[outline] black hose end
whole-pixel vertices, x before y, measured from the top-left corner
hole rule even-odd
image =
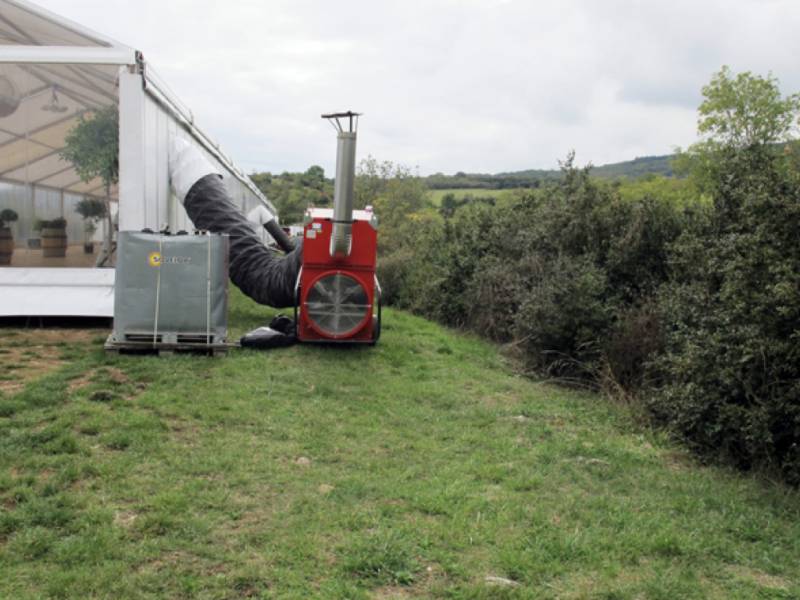
[[[283,251],[288,253],[293,251],[295,248],[295,244],[291,239],[279,225],[274,218],[263,225],[267,232],[271,235],[278,245]]]

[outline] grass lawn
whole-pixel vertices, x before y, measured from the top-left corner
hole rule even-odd
[[[464,196],[483,197],[493,197],[499,202],[510,199],[517,193],[523,190],[520,188],[511,188],[499,190],[495,189],[478,189],[454,188],[452,189],[434,189],[428,190],[428,195],[433,205],[437,207],[441,205],[442,198],[447,194],[452,193],[458,200]]]
[[[226,358],[106,356],[102,350],[103,330],[65,333],[0,329],[0,598],[491,598],[800,598],[800,502],[796,492],[724,470],[699,466],[663,438],[637,428],[626,411],[595,395],[570,391],[518,377],[491,345],[400,312],[387,310],[383,338],[376,348],[328,348],[305,346],[262,352],[236,350]],[[232,293],[231,321],[237,333],[263,323],[271,313]]]

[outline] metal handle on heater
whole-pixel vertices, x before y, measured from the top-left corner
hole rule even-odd
[[[302,276],[303,269],[301,265],[298,273],[294,289],[294,306],[293,310],[294,324],[294,332],[295,338],[298,338],[298,319],[299,315],[298,312],[300,300],[300,284]]]
[[[373,344],[377,343],[381,335],[382,313],[382,289],[378,280],[377,275],[374,276],[375,291],[377,306],[377,322],[375,325],[373,332]]]

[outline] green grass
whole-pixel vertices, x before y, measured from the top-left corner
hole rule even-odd
[[[444,196],[449,193],[454,194],[456,198],[461,198],[465,196],[482,197],[494,197],[498,202],[502,202],[511,198],[522,190],[514,188],[502,189],[476,189],[454,188],[452,189],[434,189],[428,190],[428,195],[433,205],[437,207],[441,205],[441,201]]]
[[[797,493],[756,479],[697,465],[661,437],[638,428],[627,411],[596,395],[566,390],[517,377],[492,345],[388,309],[381,343],[375,348],[331,348],[300,346],[267,352],[236,350],[226,358],[105,356],[101,338],[61,347],[62,365],[0,400],[0,598],[427,598],[800,598],[800,504]],[[263,323],[270,313],[235,294],[230,313],[237,333]]]

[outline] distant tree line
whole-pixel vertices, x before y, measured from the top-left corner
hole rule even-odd
[[[494,175],[488,174],[467,174],[460,171],[454,175],[446,175],[438,173],[425,177],[425,183],[429,189],[486,189],[539,188],[543,180],[558,178],[558,173],[543,171],[533,175],[521,174]]]
[[[453,175],[438,173],[425,177],[426,184],[431,189],[509,189],[514,188],[537,189],[546,182],[562,179],[563,171],[559,169],[551,170],[532,169],[523,171],[492,174],[471,174],[460,172]],[[630,161],[590,167],[591,176],[610,179],[637,179],[646,176],[657,176],[672,177],[674,173],[672,165],[674,155],[640,157]]]
[[[494,202],[493,196],[480,192],[495,190],[539,189],[545,183],[560,180],[563,176],[563,170],[536,170],[496,174],[469,174],[459,172],[452,176],[439,173],[420,178],[409,169],[388,161],[381,162],[372,157],[368,157],[359,163],[356,205],[364,206],[368,197],[377,197],[377,187],[391,178],[418,178],[426,190],[465,190],[465,194],[445,194],[443,211],[447,212],[458,206],[463,206],[470,202]],[[283,223],[295,223],[300,221],[305,210],[310,206],[326,207],[333,204],[333,180],[326,178],[322,167],[315,165],[301,173],[284,172],[280,174],[261,172],[250,174],[251,179],[276,207]],[[628,189],[636,182],[648,181],[650,190],[656,187],[682,187],[673,178],[672,166],[665,166],[671,157],[645,157],[626,162],[589,168],[593,176],[615,179]]]

